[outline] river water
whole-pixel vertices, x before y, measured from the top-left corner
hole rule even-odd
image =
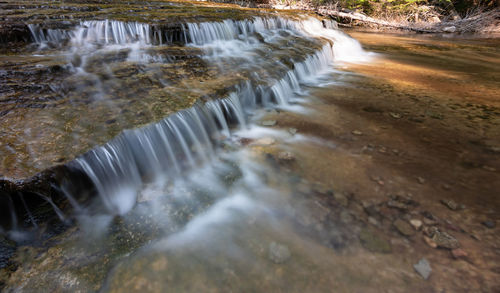
[[[495,270],[498,257],[495,233],[481,226],[481,221],[497,220],[498,199],[493,196],[498,189],[499,83],[497,39],[455,39],[349,32],[364,45],[327,23],[311,17],[293,18],[277,16],[215,22],[186,23],[180,35],[166,35],[145,24],[113,21],[86,21],[72,31],[49,31],[30,26],[40,54],[65,56],[73,82],[80,79],[90,82],[71,89],[97,105],[84,110],[104,115],[109,107],[119,113],[137,113],[138,106],[129,107],[127,91],[145,101],[140,106],[156,99],[167,101],[181,92],[190,101],[187,108],[158,119],[126,120],[116,130],[130,128],[106,143],[93,148],[69,164],[87,176],[94,197],[86,199],[87,190],[75,189],[73,182],[63,181],[56,188],[65,194],[68,203],[61,209],[51,204],[61,222],[69,223],[66,230],[35,245],[27,243],[45,224],[27,209],[24,228],[10,229],[9,236],[21,243],[13,257],[14,269],[1,271],[6,291],[93,291],[136,292],[326,292],[491,291],[498,287]],[[452,234],[468,254],[467,259],[453,260],[448,249],[435,249],[426,244],[423,237],[432,225]],[[153,86],[145,85],[146,96],[117,75],[125,64],[140,69],[138,74],[146,74]],[[174,40],[187,43],[182,50],[197,55],[197,67],[178,63],[167,51]],[[106,127],[90,120],[87,133],[69,124],[74,141],[106,133]],[[161,76],[166,73],[158,64],[174,65],[174,70],[212,71],[206,75],[179,74],[178,81]],[[421,258],[427,258],[433,271],[427,281],[413,267]],[[448,198],[467,206],[463,211],[450,211],[439,202]],[[424,227],[413,228],[409,220],[424,221]],[[63,105],[63,125],[71,115]],[[150,94],[159,88],[169,95]],[[107,76],[95,68],[107,67]],[[72,97],[69,106],[80,101]],[[223,88],[211,93],[208,88]],[[51,112],[47,117],[61,117]]]

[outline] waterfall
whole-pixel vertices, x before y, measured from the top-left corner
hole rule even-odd
[[[301,62],[290,61],[294,66],[279,65],[279,78],[268,78],[277,74],[268,72],[262,76],[255,72],[251,75],[259,82],[249,80],[237,86],[235,91],[223,98],[209,101],[171,115],[158,122],[138,129],[125,131],[113,140],[92,150],[76,159],[76,163],[87,175],[93,183],[107,211],[114,214],[124,214],[134,206],[138,192],[145,183],[174,180],[186,172],[203,164],[209,164],[217,147],[217,141],[223,137],[230,137],[233,127],[247,128],[248,118],[257,107],[286,107],[293,103],[293,96],[301,91],[301,84],[308,83],[316,76],[329,69],[335,61],[348,59],[365,55],[358,43],[338,30],[326,28],[321,21],[314,19],[295,21],[283,18],[258,18],[238,21],[228,20],[220,22],[188,23],[182,26],[182,39],[187,45],[203,48],[208,56],[212,49],[211,44],[221,47],[230,47],[235,41],[245,45],[246,51],[227,51],[227,55],[215,55],[208,62],[217,62],[225,58],[247,58],[243,66],[258,66],[258,55],[254,53],[263,49],[261,44],[283,41],[283,36],[292,35],[315,40],[323,40],[321,48],[313,53],[303,57]],[[30,26],[36,43],[69,38],[69,43],[74,47],[86,46],[87,44],[110,45],[127,45],[138,44],[142,46],[156,44],[160,45],[169,43],[174,37],[151,25],[132,22],[107,21],[86,21],[72,31],[65,33],[38,29]]]
[[[41,26],[33,24],[27,24],[35,43],[42,44],[48,43],[59,44],[63,43],[69,40],[73,37],[73,31],[69,30],[61,29],[45,29],[41,28]]]
[[[48,43],[55,45],[63,45],[69,40],[72,46],[82,47],[92,45],[128,45],[136,43],[143,45],[165,45],[177,42],[186,43],[185,35],[180,26],[178,28],[174,27],[166,27],[144,23],[136,22],[127,22],[112,20],[93,20],[91,21],[83,21],[73,29],[47,29],[38,24],[27,24],[32,36],[34,42],[42,45]]]

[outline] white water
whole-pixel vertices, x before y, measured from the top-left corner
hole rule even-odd
[[[220,140],[230,138],[234,131],[251,129],[251,115],[260,107],[299,111],[303,108],[297,103],[304,92],[302,85],[317,85],[321,77],[332,71],[337,62],[363,62],[370,59],[370,55],[363,51],[359,43],[337,29],[325,28],[322,22],[312,18],[300,21],[295,21],[283,18],[255,18],[250,20],[201,23],[189,23],[184,26],[184,40],[189,40],[187,45],[204,49],[206,61],[218,65],[229,72],[244,70],[252,71],[253,79],[238,86],[236,91],[221,99],[208,102],[172,115],[157,123],[139,129],[127,131],[103,146],[94,149],[76,160],[77,165],[86,173],[93,183],[107,213],[124,215],[134,207],[138,198],[147,190],[159,190],[178,181],[202,166],[210,168],[216,159]],[[145,55],[143,49],[155,45],[165,45],[174,38],[147,24],[112,21],[86,21],[71,32],[63,32],[31,28],[36,43],[57,42],[67,39],[70,54],[81,54],[83,60],[101,51],[129,49],[128,60],[139,63],[164,62],[165,58],[150,58]],[[304,38],[320,44],[320,49],[302,57],[299,62],[289,57],[294,66],[292,70],[281,62],[265,58],[269,44],[283,45],[289,36]],[[85,74],[83,61],[78,72]],[[282,50],[294,50],[293,46]],[[82,207],[80,214],[86,213]],[[77,196],[73,194],[72,203]],[[225,68],[230,64],[233,68]]]

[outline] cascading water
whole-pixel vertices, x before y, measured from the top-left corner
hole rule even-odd
[[[130,50],[129,57],[151,45],[166,45],[175,40],[203,50],[207,61],[223,68],[231,67],[235,71],[241,70],[252,72],[246,81],[236,86],[236,90],[221,99],[215,99],[169,116],[158,122],[139,129],[126,131],[105,145],[96,148],[75,160],[76,164],[91,180],[107,212],[114,214],[125,214],[135,205],[140,190],[150,183],[163,186],[183,176],[186,172],[210,163],[221,139],[231,137],[232,127],[246,129],[249,122],[249,116],[259,107],[276,107],[293,110],[297,95],[302,92],[301,83],[310,83],[330,69],[335,61],[361,60],[367,56],[357,42],[335,29],[325,28],[321,21],[314,19],[296,21],[283,18],[267,18],[258,17],[248,20],[199,23],[188,23],[182,26],[182,32],[172,35],[157,26],[132,22],[106,21],[84,21],[74,31],[44,30],[30,25],[34,40],[42,45],[47,42],[61,43],[64,39],[70,46],[68,51],[74,54],[86,54],[85,60],[100,51],[123,49]],[[275,61],[268,58],[270,48],[290,42],[290,37],[308,39],[318,47],[306,56],[287,56],[284,61]],[[145,62],[164,61],[157,59],[133,58],[133,62]],[[89,74],[84,71],[85,62],[81,62],[79,74]],[[79,196],[75,194],[71,196],[72,205],[79,206],[75,199]],[[265,63],[274,62],[275,66],[267,68]],[[80,212],[85,211],[79,207]]]
[[[307,110],[302,105],[308,86],[313,86],[328,76],[343,50],[352,50],[347,46],[336,53],[336,46],[345,41],[343,33],[332,32],[316,19],[293,20],[277,17],[256,17],[252,19],[215,22],[189,23],[179,26],[181,32],[164,30],[161,25],[113,21],[85,21],[70,31],[49,31],[32,26],[33,39],[40,45],[37,54],[59,54],[68,61],[70,80],[83,80],[76,92],[92,91],[86,101],[92,110],[94,99],[114,109],[129,103],[138,103],[136,110],[152,110],[161,102],[169,103],[200,96],[188,106],[165,117],[139,124],[138,128],[125,130],[106,143],[93,148],[67,164],[68,177],[51,185],[51,189],[67,197],[66,201],[41,193],[34,196],[55,213],[50,220],[67,226],[73,218],[78,222],[78,232],[86,238],[76,250],[63,252],[73,262],[80,262],[81,256],[90,255],[84,266],[102,256],[85,251],[87,245],[113,254],[108,263],[115,264],[151,252],[162,252],[194,247],[193,258],[199,258],[198,248],[207,251],[210,259],[213,254],[239,257],[243,255],[235,242],[251,243],[253,229],[265,222],[266,229],[275,229],[276,217],[288,217],[291,210],[280,199],[276,186],[269,184],[282,176],[276,169],[266,169],[250,148],[257,149],[279,139],[290,142],[307,142],[333,147],[320,139],[311,139],[303,135],[257,126],[255,121],[259,116],[282,111],[295,111],[299,115]],[[190,62],[204,64],[203,70],[216,72],[211,75],[179,76],[177,84],[162,74],[161,67],[185,68],[177,65]],[[140,84],[133,96],[122,100],[120,96],[137,77],[152,72],[139,81],[151,82],[159,101],[148,99]],[[45,227],[45,222],[26,204],[24,227]],[[102,270],[108,280],[101,280],[111,286],[113,273],[118,272],[107,265]],[[161,94],[180,88],[188,94],[178,98]],[[11,221],[13,229],[19,229],[18,210]],[[197,55],[196,60],[185,58],[179,51]],[[109,87],[123,88],[115,97]],[[202,254],[199,263],[212,264],[211,260],[207,262]],[[103,125],[115,126],[112,118]],[[18,235],[10,233],[12,238],[23,239]],[[169,52],[177,52],[178,56],[169,56]],[[178,270],[175,264],[170,271]]]
[[[211,101],[201,106],[182,111],[166,118],[159,123],[143,128],[127,132],[104,146],[98,148],[79,158],[78,162],[96,185],[99,193],[110,210],[121,214],[127,212],[135,201],[137,192],[144,183],[156,176],[166,177],[162,180],[172,180],[182,172],[208,160],[212,155],[211,151],[215,140],[221,133],[227,136],[230,132],[229,124],[245,128],[247,123],[248,107],[252,105],[277,106],[286,108],[300,90],[300,82],[306,82],[330,68],[337,56],[341,59],[347,58],[344,50],[358,50],[358,44],[340,32],[324,28],[320,21],[312,19],[301,22],[296,22],[284,19],[268,19],[258,18],[253,21],[228,21],[211,23],[187,24],[185,28],[191,45],[212,50],[213,43],[222,42],[226,43],[243,41],[248,43],[257,33],[275,37],[283,30],[290,31],[295,34],[327,37],[332,43],[325,43],[319,51],[306,57],[304,61],[294,64],[294,68],[290,70],[279,80],[269,81],[267,86],[259,88],[249,82],[225,98]],[[116,29],[114,40],[128,40],[122,29]],[[107,31],[101,23],[97,28],[99,32]],[[356,54],[363,55],[363,51],[355,51],[351,54]],[[149,31],[139,26],[141,32]],[[114,25],[112,31],[120,26]],[[347,39],[348,45],[343,44]]]

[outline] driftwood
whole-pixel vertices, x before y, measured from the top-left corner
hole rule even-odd
[[[413,31],[423,33],[430,33],[443,32],[443,29],[433,28],[424,28],[399,24],[377,19],[372,18],[362,14],[354,12],[342,12],[337,10],[325,8],[319,8],[315,11],[320,15],[325,16],[329,16],[335,19],[340,20],[339,22],[345,24],[345,22],[351,22],[355,21],[370,25],[375,25],[383,27],[405,30]]]

